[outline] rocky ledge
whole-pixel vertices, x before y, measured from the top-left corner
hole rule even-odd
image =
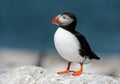
[[[49,71],[44,69],[40,67],[32,66],[24,66],[14,69],[8,71],[3,73],[0,73],[0,84],[120,84],[120,78],[116,78],[109,76],[108,76],[101,74],[96,74],[84,73],[80,76],[75,77],[71,75],[72,73],[64,75],[59,75],[54,72]]]

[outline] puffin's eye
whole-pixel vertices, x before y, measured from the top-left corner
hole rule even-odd
[[[63,15],[63,19],[66,19],[65,15],[64,17]]]

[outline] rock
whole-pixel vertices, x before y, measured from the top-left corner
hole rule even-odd
[[[109,76],[108,76],[101,74],[96,74],[84,73],[80,76],[75,77],[71,75],[73,73],[71,73],[64,75],[59,75],[54,72],[51,72],[40,67],[32,66],[24,66],[14,69],[8,71],[0,74],[0,84],[120,84],[120,78],[116,78]]]

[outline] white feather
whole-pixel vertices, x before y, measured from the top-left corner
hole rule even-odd
[[[66,15],[62,15],[62,16],[57,17],[62,21],[62,26],[66,26],[70,24],[75,20]],[[63,18],[64,17],[66,18]]]
[[[83,63],[85,61],[85,57],[80,56],[79,51],[79,50],[81,47],[81,46],[78,40],[75,36],[75,35],[68,31],[64,29],[59,27],[56,32],[54,36],[54,40],[55,46],[58,52],[64,59],[68,61],[73,62]]]

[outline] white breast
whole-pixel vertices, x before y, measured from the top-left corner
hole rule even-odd
[[[55,46],[59,54],[66,60],[72,62],[77,62],[81,63],[86,59],[84,58],[81,56],[80,57],[79,51],[80,47],[81,49],[80,44],[77,38],[70,32],[62,28],[58,28],[58,29],[55,34],[54,36],[54,40]]]

